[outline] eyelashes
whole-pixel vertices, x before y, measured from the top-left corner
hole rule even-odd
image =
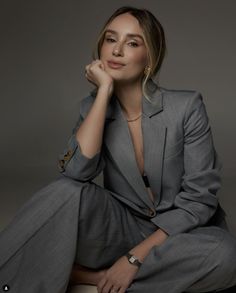
[[[115,39],[108,37],[107,37],[104,39],[108,42],[112,42],[111,43],[115,42]],[[131,44],[132,47],[138,47],[138,44],[135,42],[132,41],[128,43]]]

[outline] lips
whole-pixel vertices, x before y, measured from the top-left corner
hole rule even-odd
[[[115,62],[111,61],[107,61],[109,67],[114,68],[120,68],[124,66],[124,64],[122,63]]]

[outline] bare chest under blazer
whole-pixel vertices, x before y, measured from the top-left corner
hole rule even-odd
[[[135,156],[137,164],[138,167],[141,174],[141,176],[145,176],[144,164],[143,147],[143,141],[141,123],[141,119],[139,119],[137,120],[132,122],[128,122],[128,124],[132,140],[134,149]],[[150,187],[146,187],[148,191],[150,197],[153,202],[154,200],[154,196],[152,192]]]

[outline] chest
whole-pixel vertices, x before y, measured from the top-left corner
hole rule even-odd
[[[139,120],[131,122],[128,122],[129,131],[131,136],[134,151],[137,164],[138,167],[141,174],[142,176],[144,173],[144,164],[143,145],[143,140],[141,124],[141,119],[139,119]]]
[[[140,120],[130,123],[128,123],[130,135],[131,135],[133,146],[134,151],[137,164],[138,167],[147,189],[150,197],[153,202],[154,200],[154,195],[149,185],[149,183],[148,179],[145,175],[144,164],[144,160],[143,143],[143,139],[141,123],[141,118]]]

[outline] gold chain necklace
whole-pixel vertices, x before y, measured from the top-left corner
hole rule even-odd
[[[133,119],[125,119],[129,122],[136,121],[138,119],[142,116],[142,112],[139,116]]]

